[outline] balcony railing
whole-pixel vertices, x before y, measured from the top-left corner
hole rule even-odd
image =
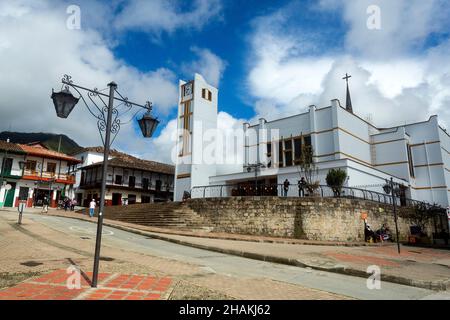
[[[25,169],[24,172],[24,176],[31,177],[35,178],[37,180],[41,179],[48,180],[57,180],[66,182],[71,183],[75,183],[75,176],[70,174],[61,173],[59,174],[52,172],[41,172],[33,170]]]
[[[135,182],[133,186],[131,186],[127,183],[126,182],[120,183],[114,183],[116,182],[110,179],[107,179],[106,183],[108,186],[115,187],[123,187],[142,190],[143,191],[149,191],[168,192],[166,191],[173,192],[175,187],[171,186],[170,186],[168,190],[166,186],[162,185],[160,189],[156,191],[156,187],[153,183],[153,185],[147,185],[147,188],[144,188],[144,184],[143,184],[139,182]],[[101,180],[97,179],[93,180],[85,179],[86,180],[80,182],[80,187],[89,187],[101,184]]]
[[[300,191],[297,185],[289,185],[286,189],[283,184],[257,185],[245,185],[234,184],[230,185],[222,185],[200,186],[191,188],[191,198],[220,198],[240,196],[263,196],[294,197],[311,197],[334,198],[361,199],[386,204],[391,204],[395,201],[398,206],[412,206],[422,204],[431,205],[425,202],[406,198],[407,197],[397,197],[393,200],[392,196],[382,193],[358,188],[348,187],[342,187],[338,189],[323,185],[319,185],[315,190],[308,191],[306,187]]]

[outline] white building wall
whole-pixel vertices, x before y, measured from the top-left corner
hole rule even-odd
[[[447,187],[446,193],[447,195],[447,200],[450,205],[450,137],[446,131],[445,131],[441,128],[439,128],[439,135],[441,143],[440,144],[443,163],[445,180],[445,184]]]
[[[217,168],[214,159],[205,159],[204,155],[207,153],[206,148],[207,148],[204,134],[209,130],[217,130],[218,94],[218,89],[208,84],[201,75],[195,73],[194,82],[194,96],[191,101],[192,107],[192,125],[193,123],[191,142],[191,148],[192,156],[178,158],[176,167],[175,186],[175,201],[181,201],[184,191],[189,191],[195,186],[207,185],[209,182],[209,177],[216,174]],[[212,94],[212,101],[202,98],[202,89],[208,89]],[[180,80],[179,111],[179,118],[182,107],[181,87],[186,83]],[[214,145],[214,142],[217,137],[212,136],[209,145]],[[178,121],[178,129],[180,129],[180,121]],[[184,166],[179,165],[184,162]]]
[[[339,106],[333,105],[332,108],[332,112],[336,114],[337,122],[337,127],[333,128],[337,132],[339,143],[339,158],[346,158],[351,157],[366,163],[371,164],[370,138],[369,135],[369,124],[360,119]]]
[[[25,161],[25,155],[19,155],[8,153],[5,158],[4,153],[3,151],[0,155],[0,173],[2,168],[1,167],[3,162],[3,158],[9,159],[7,158],[13,159],[12,167],[11,171],[11,175],[17,176],[21,176],[22,174],[22,170],[20,169],[19,162],[24,161]]]

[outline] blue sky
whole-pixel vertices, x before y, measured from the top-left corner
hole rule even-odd
[[[196,54],[189,49],[192,47],[207,48],[226,62],[226,68],[223,73],[220,83],[220,109],[228,113],[234,117],[248,119],[256,115],[253,106],[254,100],[248,93],[246,82],[246,78],[250,68],[249,53],[252,49],[248,42],[253,30],[255,19],[269,15],[282,8],[289,7],[293,9],[292,16],[286,24],[286,29],[306,30],[310,32],[315,32],[321,50],[335,50],[342,47],[346,26],[336,13],[315,11],[316,1],[296,1],[250,0],[248,1],[222,1],[223,10],[219,19],[207,25],[201,31],[181,30],[175,34],[162,33],[156,40],[145,31],[131,31],[121,36],[119,45],[114,48],[114,53],[120,58],[143,71],[151,70],[162,67],[178,69],[182,62],[196,60]],[[181,78],[188,79],[193,76],[181,70],[176,74]],[[320,28],[316,22],[321,21]],[[171,116],[175,114],[174,109]]]
[[[261,116],[269,120],[302,112],[312,103],[320,107],[328,106],[333,98],[338,98],[344,104],[346,83],[341,79],[346,72],[352,74],[351,85],[353,105],[356,113],[380,126],[427,119],[431,114],[438,114],[442,126],[450,125],[450,8],[445,0],[284,0],[280,1],[258,0],[237,1],[229,0],[193,0],[189,2],[178,0],[80,0],[76,1],[24,0],[13,1],[0,0],[0,60],[9,62],[0,64],[0,88],[3,93],[0,99],[0,130],[33,131],[47,131],[67,134],[84,146],[101,144],[95,123],[79,105],[66,122],[56,118],[49,102],[51,88],[58,88],[60,79],[65,72],[71,74],[76,82],[91,87],[104,88],[111,79],[119,83],[119,89],[133,101],[144,103],[148,98],[155,104],[155,112],[162,121],[155,138],[148,140],[140,138],[136,125],[124,127],[115,143],[116,148],[149,159],[170,161],[170,151],[174,144],[175,119],[178,79],[190,79],[196,71],[219,88],[219,125],[221,129],[240,128],[242,121],[254,122]],[[71,4],[77,5],[81,13],[81,28],[74,30],[67,27],[67,20],[72,16],[67,10]],[[367,23],[373,16],[373,5],[378,9],[379,28],[369,28]]]
[[[119,45],[114,50],[117,56],[122,59],[142,70],[151,70],[162,67],[178,69],[182,62],[196,59],[196,54],[189,49],[192,47],[207,48],[222,58],[228,64],[220,82],[220,100],[221,110],[225,111],[236,117],[251,118],[254,114],[252,107],[242,96],[246,91],[243,85],[248,69],[247,53],[249,49],[246,40],[251,28],[252,19],[275,9],[287,1],[280,1],[274,6],[274,1],[266,0],[261,1],[255,0],[248,1],[225,1],[222,15],[223,17],[204,27],[201,31],[181,30],[175,34],[163,33],[157,41],[144,31],[132,31],[123,36]],[[188,79],[194,76],[180,70],[178,76],[183,79]],[[170,114],[174,116],[175,110]]]

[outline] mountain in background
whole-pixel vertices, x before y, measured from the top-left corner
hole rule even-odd
[[[32,133],[10,132],[5,131],[0,133],[0,140],[6,141],[9,138],[12,143],[28,144],[29,143],[39,142],[51,150],[58,151],[59,144],[61,139],[60,152],[68,154],[72,154],[83,148],[73,140],[65,135],[61,135],[49,133]]]

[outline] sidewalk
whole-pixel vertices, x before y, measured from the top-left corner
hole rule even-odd
[[[450,286],[450,251],[436,249],[401,246],[401,255],[398,254],[396,245],[391,243],[359,246],[355,244],[351,246],[341,244],[278,238],[196,232],[189,232],[148,227],[105,219],[105,225],[167,241],[213,251],[246,257],[253,259],[298,266],[325,271],[345,274],[367,278],[367,267],[374,265],[381,267],[381,280],[412,286],[436,290],[448,290]],[[76,213],[53,210],[47,214],[90,221],[95,223],[98,219]]]

